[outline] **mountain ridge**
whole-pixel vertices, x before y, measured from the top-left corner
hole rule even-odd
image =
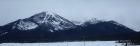
[[[112,37],[113,40],[118,39],[129,39],[136,38],[133,36],[137,36],[136,32],[134,30],[127,27],[123,25],[116,22],[117,21],[109,20],[111,21],[98,20],[94,18],[86,21],[82,23],[80,22],[67,20],[67,19],[60,16],[54,13],[50,12],[43,12],[35,14],[34,15],[28,18],[23,19],[19,19],[19,20],[9,23],[3,26],[0,26],[0,42],[3,42],[3,40],[21,41],[25,40],[27,43],[29,39],[30,40],[32,41],[33,39],[35,40],[54,41],[58,41],[75,40],[83,40],[80,38],[83,38],[85,36],[90,39],[86,39],[88,40],[105,40],[101,38],[103,38],[108,39],[106,38],[111,39],[110,37]],[[129,35],[132,34],[134,35]],[[77,25],[78,24],[80,25]],[[129,38],[130,37],[132,38]]]

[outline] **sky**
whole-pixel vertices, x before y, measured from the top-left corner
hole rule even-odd
[[[140,0],[0,0],[0,26],[4,25],[11,22],[15,21],[19,19],[22,19],[27,18],[37,13],[43,12],[44,11],[48,11],[53,12],[61,16],[70,20],[82,21],[89,18],[95,18],[101,20],[114,20],[128,27],[137,31],[140,31],[140,17],[139,19],[140,15]]]

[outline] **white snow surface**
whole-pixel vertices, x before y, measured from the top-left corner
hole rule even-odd
[[[53,32],[55,32],[51,29],[48,31]]]
[[[84,42],[58,42],[54,43],[4,43],[0,44],[0,46],[84,46]],[[124,43],[116,43],[116,41],[86,41],[85,44],[85,46],[124,46]],[[140,46],[140,45],[128,45],[131,46]]]
[[[54,21],[51,23],[58,25],[61,23],[59,22]]]
[[[8,33],[9,32],[5,32],[0,35],[1,36],[2,36]]]
[[[45,23],[44,22],[45,19],[46,21],[46,12],[42,12],[42,13],[37,14],[36,13],[32,19],[39,24]]]
[[[71,20],[71,22],[72,22],[76,25],[81,25],[85,22],[83,21],[75,21]]]
[[[53,18],[55,14],[56,15],[55,13],[48,11],[45,13],[48,15],[52,15]]]
[[[89,22],[90,24],[94,24],[98,23],[98,20],[94,18],[90,18],[92,19],[88,19],[84,22]]]
[[[64,30],[64,29],[73,27],[74,26],[70,23],[64,18],[52,12],[47,12],[49,11],[45,12],[42,12],[34,15],[31,19],[32,19],[37,23],[41,25],[42,24],[46,24],[43,26],[47,26],[50,25],[54,28],[50,31],[53,32],[53,30]],[[65,26],[67,25],[72,25],[70,26]]]
[[[28,30],[36,28],[38,25],[33,22],[29,21],[23,21],[21,20],[18,24],[14,24],[18,27],[13,26],[12,28],[16,28],[20,30]]]
[[[47,19],[51,18],[56,16],[56,14],[52,12],[47,12],[49,11],[45,12],[42,12],[34,15],[34,17],[32,19],[36,21],[38,24],[42,24],[43,23],[47,21],[45,20],[49,21]]]

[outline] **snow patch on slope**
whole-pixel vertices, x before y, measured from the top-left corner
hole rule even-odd
[[[81,25],[85,22],[77,21],[73,21],[72,19],[71,23],[72,22],[76,25]]]
[[[9,32],[5,32],[0,35],[1,36],[2,36],[8,33]]]
[[[15,26],[12,27],[13,29],[16,28],[20,30],[26,30],[35,29],[38,25],[33,22],[29,21],[20,20],[18,24],[15,23]]]

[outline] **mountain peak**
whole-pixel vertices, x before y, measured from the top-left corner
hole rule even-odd
[[[4,25],[5,27],[8,26],[8,28],[12,30],[16,29],[17,30],[22,30],[22,31],[26,30],[24,31],[34,29],[38,27],[39,29],[39,27],[44,28],[45,28],[49,31],[50,29],[52,33],[53,32],[57,30],[63,30],[72,28],[76,25],[75,24],[65,18],[62,17],[52,12],[46,11],[48,12],[43,12],[45,11],[35,14],[32,16],[28,18],[22,19],[17,20],[6,25]]]
[[[49,15],[55,16],[53,15],[55,15],[55,13],[48,11],[44,11],[40,13],[37,14]]]
[[[43,12],[36,14],[29,18],[31,20],[39,25],[42,25],[44,27],[51,27],[51,30],[62,30],[66,28],[70,28],[74,26],[74,24],[70,21],[52,12],[46,11],[48,12]]]
[[[49,28],[49,30],[52,30],[53,31],[53,30],[64,30],[64,29],[72,28],[73,26],[75,26],[72,22],[52,12],[49,12],[49,11],[45,12],[44,11],[40,13],[38,13],[28,18],[25,19],[23,19],[17,25],[19,25],[18,27],[21,27],[19,29],[21,29],[24,30],[26,28],[26,30],[28,30],[28,27],[30,24],[32,24],[31,26],[36,25],[34,28],[36,28],[37,26],[42,26],[46,28]],[[27,22],[29,25],[27,25]],[[25,27],[23,28],[23,27]],[[20,25],[19,24],[20,24]],[[27,27],[27,28],[26,27]],[[30,29],[30,28],[29,29]]]
[[[44,12],[38,13],[34,15],[29,18],[27,18],[35,22],[40,25],[41,24],[45,22],[45,20],[47,20],[55,17],[58,16],[58,15],[52,12],[46,11],[48,12],[42,11]]]
[[[95,18],[89,18],[91,19],[87,19],[85,22],[85,23],[94,24],[98,23],[100,21]]]
[[[44,11],[40,13],[37,14],[45,14],[46,16],[46,12]]]
[[[47,10],[46,14],[53,15],[56,13],[48,11]]]

